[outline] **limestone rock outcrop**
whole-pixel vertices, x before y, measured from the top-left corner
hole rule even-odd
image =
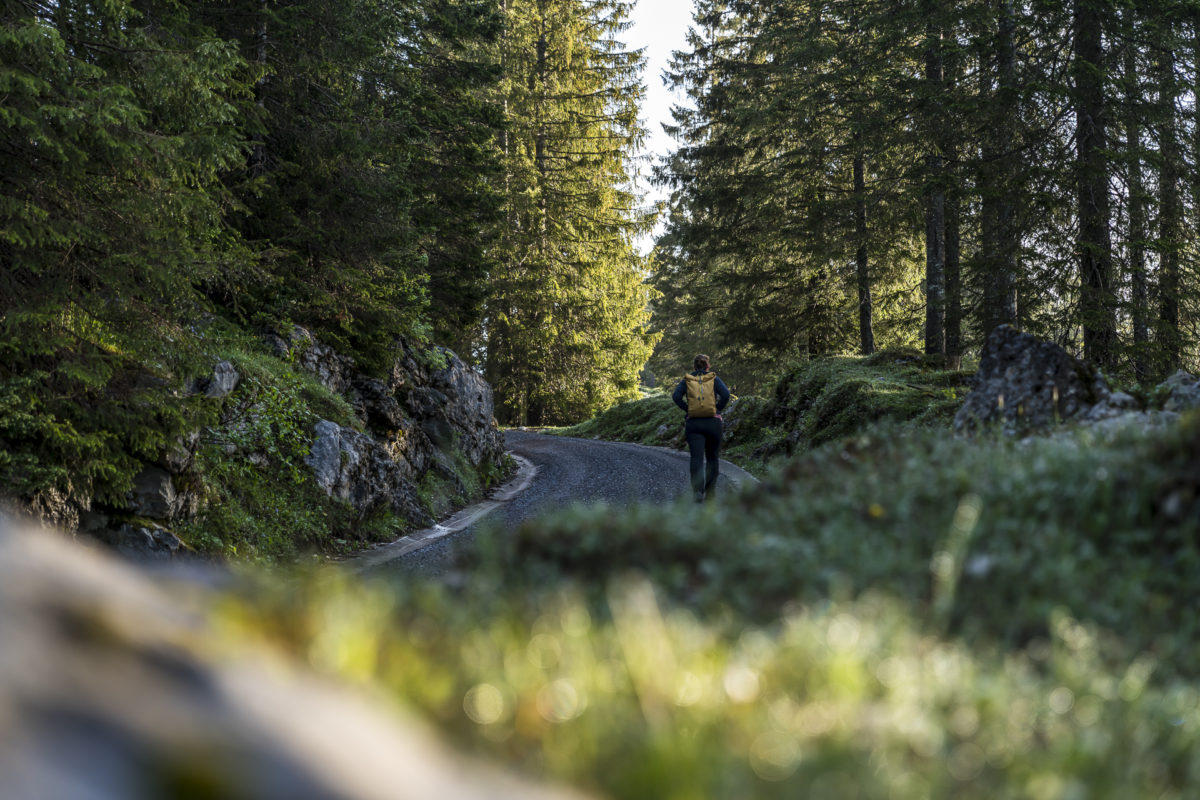
[[[320,419],[313,428],[313,441],[306,461],[326,494],[347,501],[362,515],[386,506],[419,525],[431,522],[417,495],[416,487],[424,475],[431,471],[461,488],[461,480],[454,468],[455,454],[463,456],[476,470],[498,461],[503,453],[503,438],[495,422],[491,386],[451,351],[439,348],[423,359],[403,341],[385,381],[353,372],[353,363],[320,344],[307,332],[300,330],[272,341],[288,343],[288,356],[333,391],[344,391],[367,433],[357,431]]]
[[[416,490],[416,484],[428,468],[428,460],[432,458],[428,443],[411,443],[407,453],[396,446],[390,448],[367,435],[322,419],[314,427],[314,438],[306,463],[313,469],[316,481],[327,495],[348,502],[362,516],[382,507],[388,507],[415,523],[425,525],[432,521],[421,505]]]
[[[347,503],[362,518],[384,509],[397,513],[411,524],[425,526],[432,522],[417,490],[430,472],[462,494],[477,481],[467,479],[466,472],[492,470],[503,456],[503,438],[494,420],[492,390],[485,380],[448,349],[418,351],[404,341],[397,342],[391,366],[383,377],[375,377],[359,372],[354,360],[335,351],[300,326],[264,337],[273,353],[345,399],[358,421],[319,419],[311,428],[306,463],[315,482],[328,496]],[[202,441],[221,442],[228,459],[243,459],[257,468],[269,468],[273,422],[263,422],[257,402],[263,386],[255,379],[246,381],[230,360],[215,362],[211,373],[188,383],[186,394],[220,403],[221,423],[180,437],[153,463],[145,463],[125,497],[99,504],[92,499],[45,493],[16,507],[45,523],[80,532],[140,561],[172,559],[190,552],[171,529],[200,512],[203,486],[195,471],[195,456]]]
[[[341,394],[349,390],[355,371],[354,359],[339,354],[332,348],[320,342],[307,330],[299,326],[295,326],[284,335],[270,334],[265,338],[277,357],[294,362],[297,367],[315,376],[321,383],[332,391]]]
[[[225,397],[232,393],[240,380],[240,376],[233,364],[226,360],[221,360],[215,367],[205,391],[206,396],[213,398],[220,398]]]
[[[278,355],[287,357],[331,390],[346,395],[365,431],[360,432],[323,419],[316,423],[307,461],[319,486],[330,496],[349,502],[362,516],[387,507],[418,525],[432,522],[419,499],[416,487],[429,471],[462,487],[453,462],[457,453],[478,470],[498,461],[503,453],[503,438],[495,422],[491,386],[452,352],[441,347],[422,356],[406,342],[399,342],[393,363],[384,380],[357,373],[353,361],[324,346],[305,330],[297,327],[285,336],[273,335],[269,339]]]
[[[360,421],[374,433],[401,439],[412,439],[413,432],[407,423],[414,423],[437,450],[461,452],[476,468],[499,458],[503,450],[503,438],[495,424],[492,390],[485,380],[449,349],[435,348],[424,358],[405,341],[397,343],[398,352],[385,380],[380,380],[357,373],[352,359],[340,355],[318,341],[303,328],[295,328],[287,336],[273,335],[268,338],[277,354],[287,357],[332,391],[347,395]],[[421,449],[419,445],[404,445],[406,459],[411,463],[417,460],[409,451]]]

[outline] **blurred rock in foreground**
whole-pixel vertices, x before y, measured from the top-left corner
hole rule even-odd
[[[87,550],[51,532],[20,530],[0,515],[0,796],[9,800],[80,800],[162,798],[375,798],[429,800],[577,797],[568,792],[537,787],[456,755],[417,722],[385,712],[386,702],[321,680],[269,653],[234,649],[208,626],[199,601],[190,610],[142,573],[103,554]]]

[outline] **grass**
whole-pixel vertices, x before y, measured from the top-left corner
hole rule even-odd
[[[778,464],[766,481],[715,507],[574,508],[526,525],[513,537],[482,537],[493,546],[455,588],[417,582],[367,585],[341,575],[314,579],[305,590],[271,584],[222,612],[244,635],[270,638],[329,674],[386,688],[470,750],[614,798],[816,797],[859,798],[1184,798],[1200,783],[1200,635],[1195,618],[1200,510],[1200,415],[1164,433],[1068,431],[1054,438],[957,440],[922,426],[872,428]]]
[[[950,421],[968,391],[971,372],[945,370],[935,361],[907,347],[881,351],[868,358],[832,357],[807,362],[783,372],[771,397],[736,397],[723,415],[726,431],[723,455],[760,475],[764,474],[766,462],[779,455],[788,455],[851,435],[881,421],[939,425]],[[643,398],[619,404],[580,424],[550,431],[562,435],[684,448],[683,413],[672,402],[669,389],[643,390]]]
[[[643,570],[672,601],[714,616],[729,612],[759,622],[773,619],[788,605],[879,590],[904,599],[937,618],[943,629],[985,646],[1019,646],[1046,634],[1050,609],[1061,606],[1075,617],[1118,632],[1132,650],[1154,649],[1180,664],[1200,663],[1189,602],[1200,601],[1200,586],[1191,577],[1200,563],[1195,546],[1200,517],[1168,517],[1167,486],[1186,495],[1200,483],[1192,453],[1200,449],[1200,420],[1192,419],[1181,442],[1178,431],[1151,438],[1133,431],[1111,437],[1083,430],[1065,439],[963,441],[933,432],[884,428],[820,448],[784,464],[755,489],[714,508],[643,507],[619,516],[604,508],[577,508],[520,530],[493,554],[500,572],[539,584],[569,577],[588,582],[629,569]]]
[[[639,443],[649,445],[682,446],[682,412],[671,400],[670,392],[660,389],[643,389],[641,398],[624,402],[610,408],[591,419],[573,426],[549,429],[545,432],[584,438],[598,438]],[[670,433],[666,436],[660,435],[659,428],[665,425]]]

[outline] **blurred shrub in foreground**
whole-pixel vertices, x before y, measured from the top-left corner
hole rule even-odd
[[[280,588],[230,606],[224,619],[258,637],[263,631],[322,670],[387,687],[475,749],[537,775],[551,775],[618,798],[830,797],[845,798],[999,797],[1060,798],[1184,797],[1200,779],[1200,645],[1194,620],[1197,586],[1195,457],[1200,451],[1200,419],[1167,432],[1069,432],[1049,439],[957,441],[927,433],[877,431],[813,451],[778,470],[764,483],[714,507],[567,510],[493,542],[458,588],[419,583],[363,586],[349,576]]]

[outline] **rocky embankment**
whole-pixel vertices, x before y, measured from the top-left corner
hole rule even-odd
[[[433,521],[418,489],[430,474],[465,501],[469,499],[463,469],[481,474],[498,472],[504,442],[494,420],[491,387],[452,352],[441,348],[420,353],[405,342],[398,342],[392,364],[383,378],[365,375],[352,360],[320,342],[302,327],[264,337],[274,357],[309,375],[348,405],[353,417],[336,421],[310,414],[298,436],[303,439],[302,479],[314,481],[329,502],[346,505],[360,518],[388,511],[417,528]],[[182,437],[154,463],[146,463],[122,502],[41,497],[16,507],[40,521],[101,541],[131,558],[170,559],[190,551],[175,531],[205,510],[205,477],[197,467],[199,448],[220,442],[221,456],[252,469],[272,469],[270,437],[246,435],[251,428],[261,428],[263,386],[247,387],[236,365],[228,360],[220,360],[206,378],[192,381],[182,392],[220,404],[217,423]]]

